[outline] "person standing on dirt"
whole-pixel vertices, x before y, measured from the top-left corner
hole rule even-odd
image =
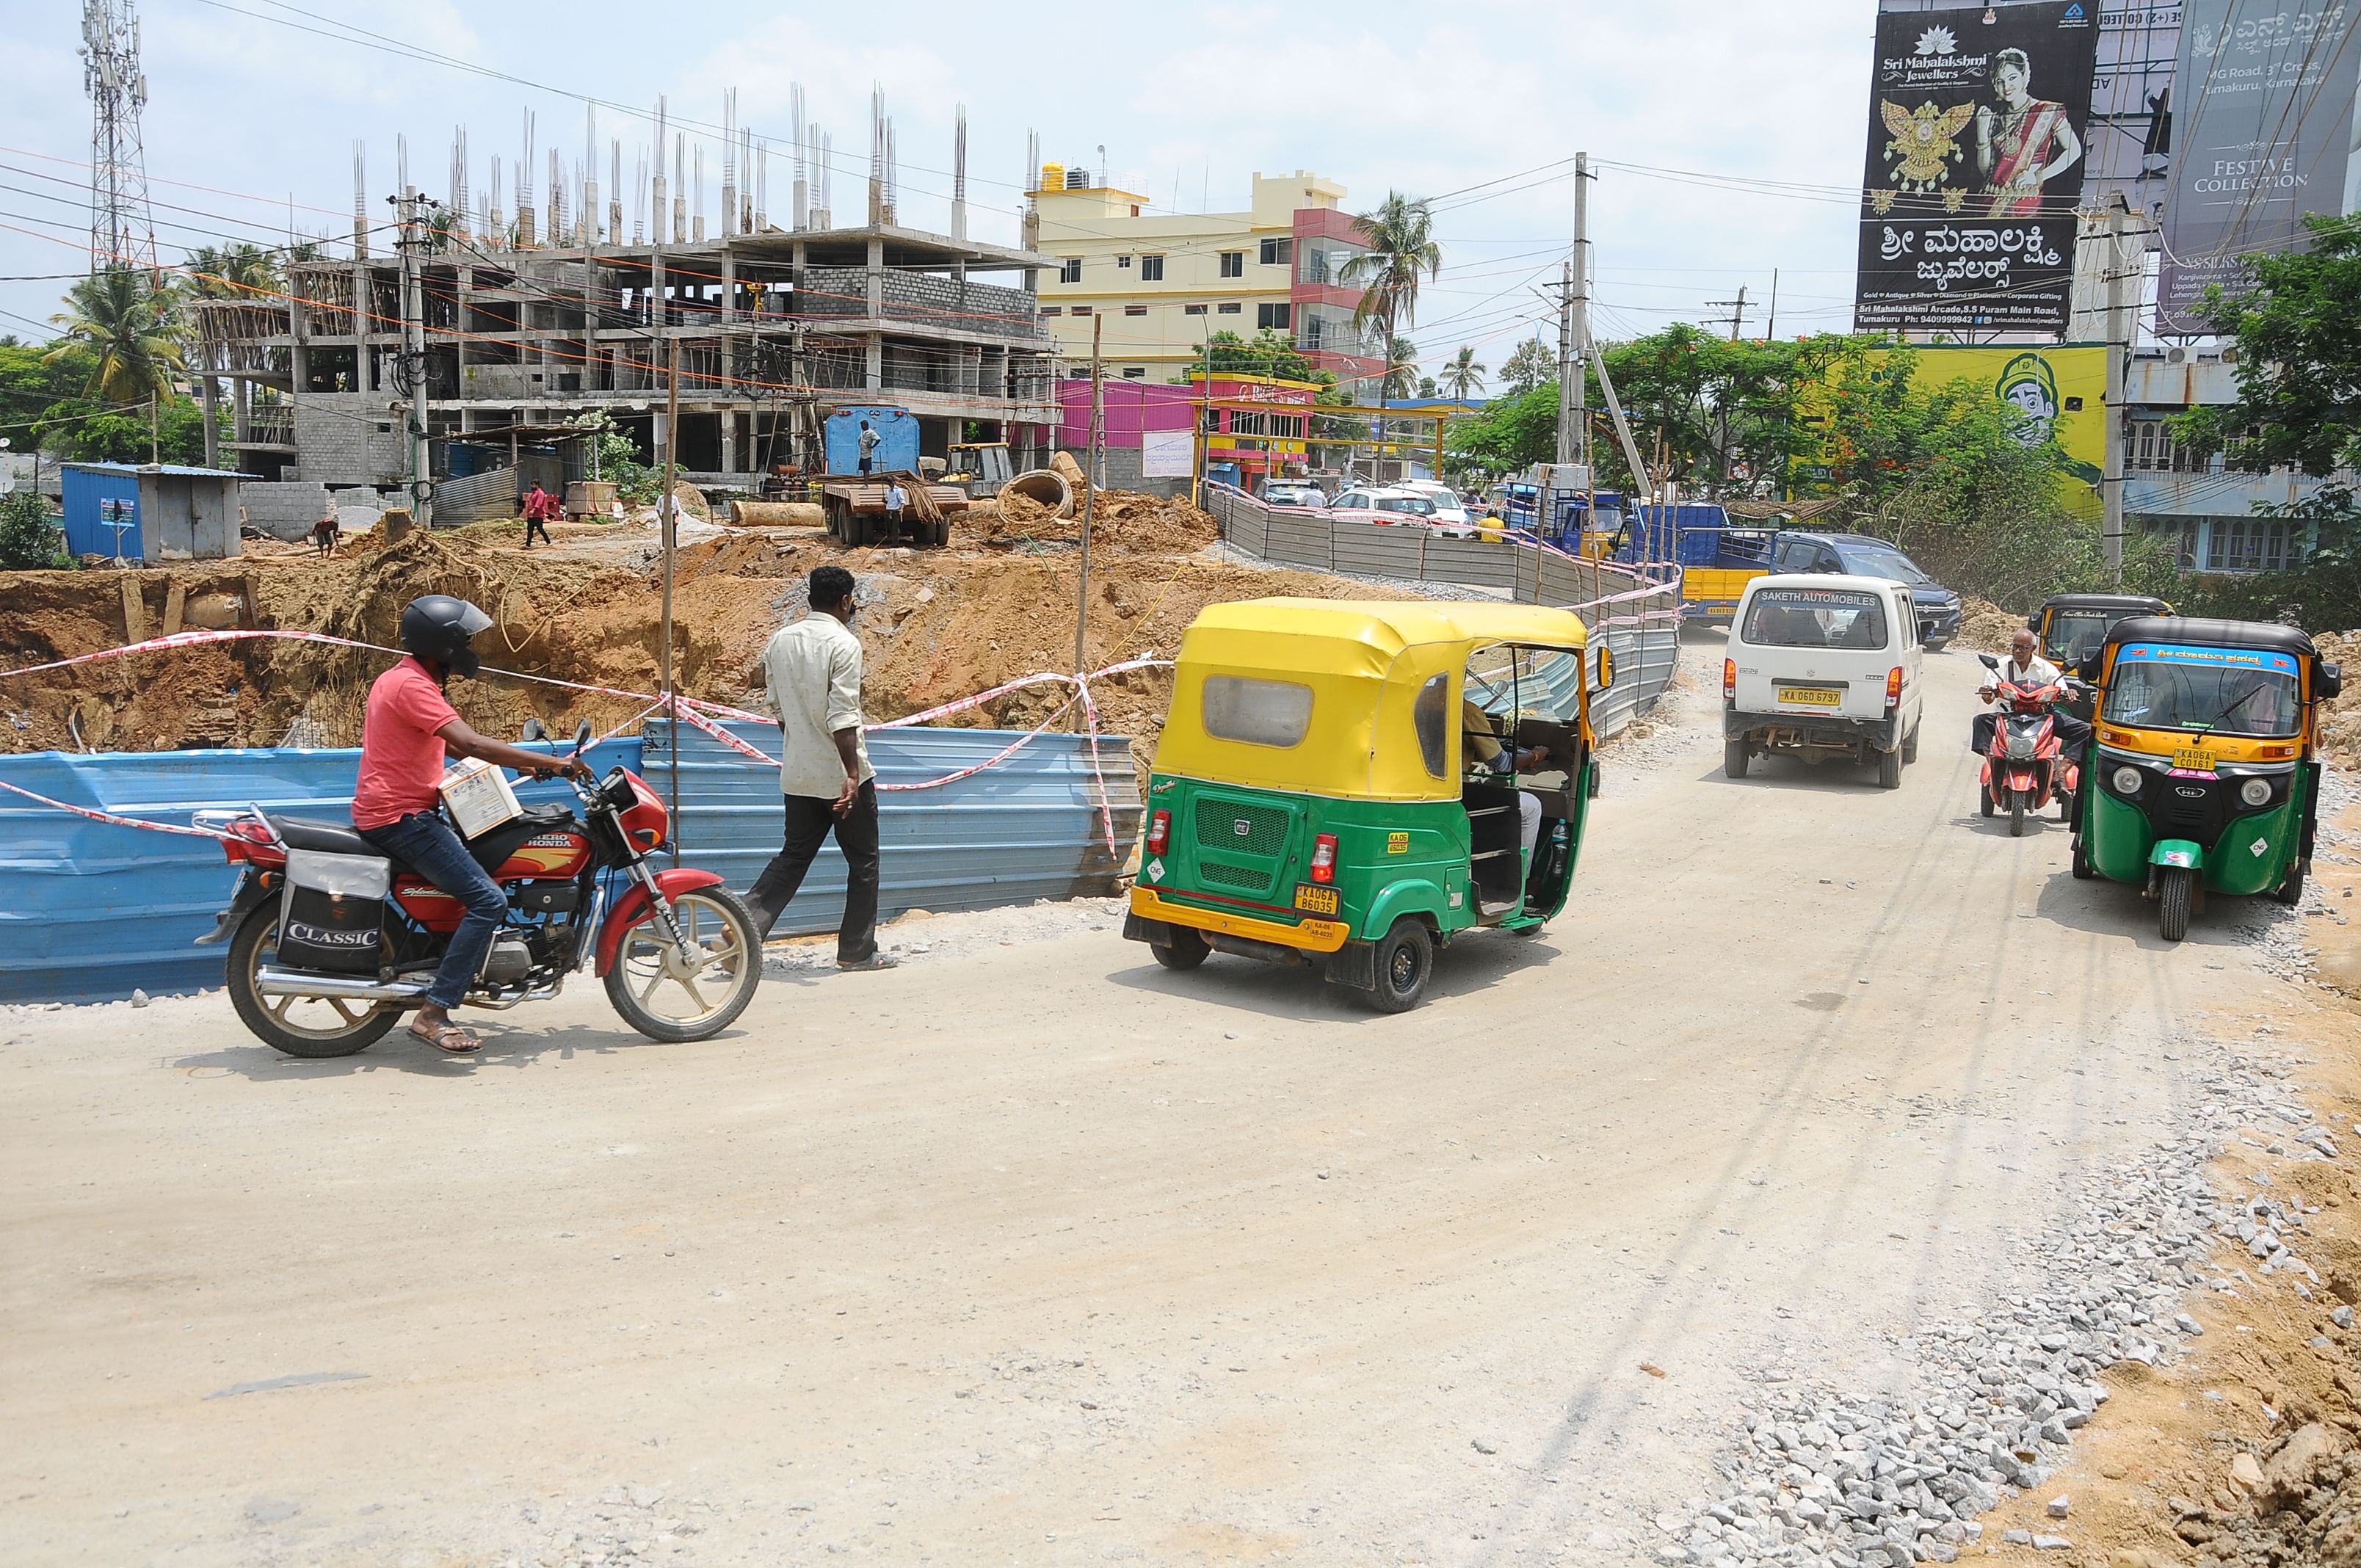
[[[885,514],[890,536],[899,537],[904,510],[907,504],[907,493],[896,479],[889,478],[884,499]]]
[[[461,903],[466,911],[408,1032],[447,1054],[467,1054],[480,1048],[480,1040],[450,1022],[449,1010],[464,1001],[508,912],[507,898],[437,808],[445,757],[478,758],[522,772],[591,777],[582,762],[533,752],[483,736],[461,720],[443,689],[452,674],[473,677],[480,664],[470,638],[493,623],[476,605],[448,596],[428,595],[412,601],[403,611],[399,638],[408,655],[374,681],[367,701],[358,778],[350,815],[360,837]]]
[[[544,543],[555,545],[545,524],[556,504],[543,488],[536,483],[525,499],[522,509],[526,528],[523,548],[530,550],[533,546],[534,536],[537,532]]]
[[[315,548],[315,555],[333,556],[338,542],[339,521],[335,509],[331,505],[323,517],[315,522],[311,532],[311,537]]]
[[[882,443],[882,435],[871,427],[870,422],[863,419],[861,423],[857,439],[859,472],[864,476],[872,473],[875,448]]]
[[[807,617],[774,633],[762,654],[769,694],[782,728],[781,778],[785,815],[784,847],[759,875],[744,899],[759,932],[765,938],[798,889],[825,837],[832,832],[847,867],[847,893],[839,935],[838,969],[845,970],[888,970],[897,961],[878,950],[875,938],[880,854],[874,773],[863,745],[860,703],[862,658],[860,640],[850,629],[856,609],[854,578],[841,566],[821,565],[809,576]]]

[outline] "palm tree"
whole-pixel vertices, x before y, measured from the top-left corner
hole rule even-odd
[[[245,299],[277,289],[279,275],[269,251],[250,244],[238,244],[221,247],[201,247],[190,250],[182,265],[192,291],[200,298]]]
[[[1454,357],[1446,361],[1438,381],[1448,395],[1455,400],[1466,400],[1484,388],[1487,372],[1486,367],[1475,361],[1473,347],[1462,345]]]
[[[181,350],[175,337],[170,291],[150,286],[135,269],[112,266],[73,284],[66,296],[71,310],[51,318],[60,331],[57,343],[44,357],[44,364],[56,364],[78,351],[90,353],[94,360],[83,394],[123,404],[159,400],[170,392],[170,372],[182,367]]]
[[[1340,282],[1364,284],[1364,291],[1353,316],[1356,329],[1374,321],[1382,324],[1385,345],[1386,384],[1389,389],[1403,358],[1396,345],[1400,328],[1414,322],[1420,276],[1439,277],[1442,256],[1433,236],[1433,218],[1428,199],[1410,199],[1391,190],[1375,211],[1354,218],[1355,235],[1368,248],[1350,258],[1339,270]],[[1384,442],[1384,421],[1378,420],[1378,440]]]
[[[1392,339],[1392,350],[1382,384],[1381,395],[1386,398],[1407,398],[1412,395],[1419,378],[1416,374],[1420,356],[1419,345],[1405,338]]]

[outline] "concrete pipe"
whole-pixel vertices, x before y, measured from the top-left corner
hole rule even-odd
[[[760,526],[820,528],[826,524],[822,507],[818,503],[807,502],[736,500],[732,502],[732,521],[739,526]]]
[[[1025,511],[1037,507],[1049,517],[1059,519],[1071,518],[1073,510],[1073,492],[1065,477],[1052,469],[1038,469],[1017,475],[1005,483],[997,494],[1004,521],[1017,522]]]

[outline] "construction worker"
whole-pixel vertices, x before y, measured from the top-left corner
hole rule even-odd
[[[524,499],[522,510],[526,531],[523,548],[531,550],[536,532],[544,543],[555,545],[546,527],[547,521],[558,504],[537,482]]]
[[[862,420],[857,436],[858,471],[865,476],[872,472],[874,452],[882,441],[882,435],[872,428],[869,421]]]

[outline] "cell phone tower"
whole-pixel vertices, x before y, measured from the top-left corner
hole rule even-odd
[[[140,121],[148,89],[140,64],[139,27],[132,0],[84,0],[82,54],[85,67],[85,88],[93,105],[93,154],[91,161],[91,261],[93,273],[116,266],[142,268],[154,274],[158,262]]]

